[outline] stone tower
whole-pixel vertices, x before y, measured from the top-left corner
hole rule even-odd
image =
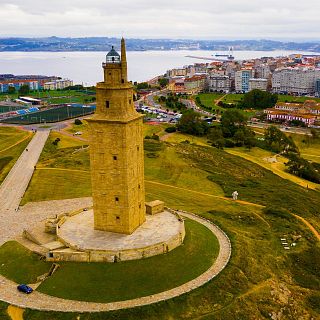
[[[106,57],[106,62],[102,64],[104,72],[104,81],[98,83],[96,88],[97,106],[94,116],[89,120],[90,132],[90,151],[91,173],[94,214],[94,229],[125,234],[130,234],[145,221],[144,161],[143,140],[143,116],[136,112],[133,101],[133,86],[127,79],[127,67],[125,41],[121,39],[121,58],[113,47]]]

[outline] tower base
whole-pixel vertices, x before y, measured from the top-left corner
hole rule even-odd
[[[47,258],[50,261],[68,261],[91,262],[116,262],[140,259],[166,253],[174,249],[182,244],[185,236],[184,222],[180,217],[165,210],[155,215],[146,215],[146,222],[135,230],[131,235],[127,235],[103,231],[94,230],[93,225],[93,210],[88,210],[67,218],[57,229],[57,240],[64,245],[64,247],[49,251]]]

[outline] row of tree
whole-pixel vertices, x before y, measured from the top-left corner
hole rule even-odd
[[[206,136],[213,146],[218,148],[240,146],[245,146],[249,149],[255,145],[255,134],[247,125],[247,119],[241,110],[231,109],[224,112],[221,118],[220,124],[212,126],[202,119],[201,115],[191,110],[186,111],[182,116],[177,125],[177,129],[181,132],[198,136]]]
[[[173,110],[176,112],[178,109],[179,111],[186,110],[186,106],[181,102],[181,100],[180,96],[170,93],[166,96],[160,96],[158,99],[159,103],[165,104],[165,107],[172,110]]]

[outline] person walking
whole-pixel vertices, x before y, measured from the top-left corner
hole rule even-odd
[[[236,191],[235,190],[232,194],[232,196],[233,200],[237,200],[238,196],[238,192]]]

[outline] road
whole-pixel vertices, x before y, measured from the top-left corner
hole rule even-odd
[[[19,206],[21,200],[27,188],[34,171],[34,166],[36,165],[42,150],[47,139],[50,131],[48,130],[44,130],[42,131],[37,131],[33,138],[21,155],[3,182],[0,187],[0,212],[9,214],[14,212]]]

